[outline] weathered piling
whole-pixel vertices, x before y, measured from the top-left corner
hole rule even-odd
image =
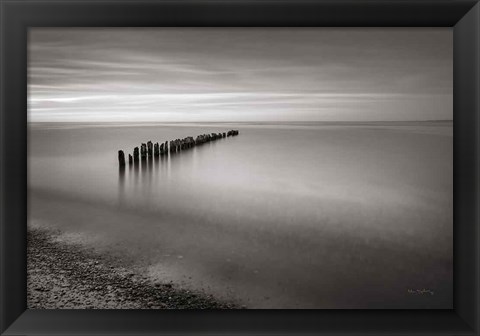
[[[159,144],[158,142],[154,144],[154,156],[157,157],[160,155]]]
[[[139,148],[137,147],[135,147],[133,153],[133,157],[135,162],[138,162],[139,160]]]
[[[153,155],[153,145],[152,141],[148,141],[147,144],[147,150],[148,156],[150,159]]]
[[[181,148],[180,147],[180,139],[176,139],[175,142],[175,151],[178,152],[179,152]]]
[[[189,136],[190,137],[185,138],[186,148],[191,148],[195,146],[195,139],[194,141],[193,137]]]
[[[147,154],[147,148],[145,143],[142,143],[141,145],[140,152],[141,160],[146,160]]]
[[[129,154],[129,164],[131,165],[133,162],[133,158],[131,154]]]
[[[195,145],[200,145],[214,140],[218,138],[218,135],[214,133],[210,134],[205,134],[197,136],[194,142],[192,137],[192,143],[193,141]]]
[[[123,150],[119,150],[118,152],[118,156],[119,164],[120,166],[124,166],[125,164],[125,155]]]

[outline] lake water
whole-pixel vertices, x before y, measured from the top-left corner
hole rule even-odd
[[[59,230],[64,241],[80,242],[101,252],[121,256],[139,271],[159,281],[171,281],[180,286],[238,302],[250,308],[451,308],[453,301],[452,287],[453,157],[452,122],[419,123],[286,124],[29,124],[29,225]],[[240,129],[240,135],[219,140],[134,167],[127,166],[123,172],[118,168],[117,151],[122,149],[129,153],[143,142],[159,142],[214,132],[225,132],[231,129]],[[433,293],[416,294],[411,292],[424,289]]]

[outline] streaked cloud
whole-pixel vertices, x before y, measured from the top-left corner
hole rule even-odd
[[[231,28],[227,29],[119,28],[78,29],[68,28],[32,28],[30,32],[29,57],[29,120],[34,121],[213,121],[364,120],[405,120],[452,119],[452,31],[448,29],[331,29],[323,28],[301,29],[265,29]]]

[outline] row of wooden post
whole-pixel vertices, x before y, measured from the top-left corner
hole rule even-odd
[[[130,165],[141,160],[143,161],[148,158],[157,157],[171,153],[175,153],[184,150],[189,149],[202,144],[219,139],[232,136],[235,136],[239,134],[239,130],[231,130],[227,132],[221,133],[202,134],[196,137],[196,139],[190,136],[183,139],[177,139],[159,144],[158,142],[154,144],[150,140],[146,144],[142,143],[139,151],[139,147],[134,147],[133,154],[128,154],[128,161]],[[126,162],[124,150],[119,150],[118,153],[119,166],[125,166]]]

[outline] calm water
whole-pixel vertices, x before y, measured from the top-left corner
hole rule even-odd
[[[82,243],[103,252],[121,256],[140,271],[162,281],[172,281],[183,287],[234,300],[251,308],[452,308],[452,123],[407,123],[407,124],[295,125],[195,125],[31,124],[29,136],[29,225],[59,229],[63,239]],[[117,162],[117,150],[123,149],[131,153],[134,147],[149,140],[161,142],[177,138],[232,129],[240,129],[240,136],[222,139],[184,152],[120,171]],[[408,293],[409,289],[430,289],[434,294],[419,295]]]

